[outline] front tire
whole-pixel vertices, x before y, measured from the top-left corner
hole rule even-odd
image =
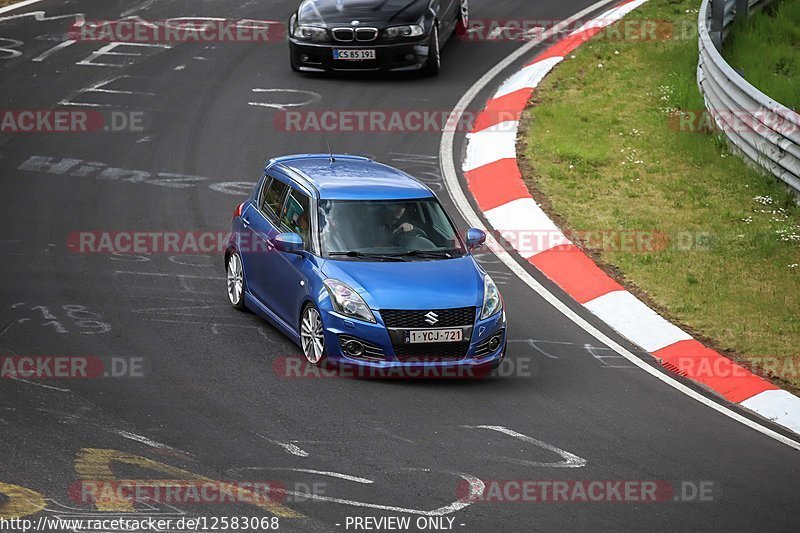
[[[316,366],[321,366],[325,358],[325,345],[324,328],[322,322],[320,313],[314,305],[309,303],[305,306],[301,315],[300,328],[301,347],[308,362]]]
[[[467,35],[469,27],[469,9],[468,0],[461,0],[459,12],[455,30],[456,35],[461,37]]]
[[[441,64],[441,54],[439,42],[439,32],[438,25],[434,22],[428,49],[428,57],[425,64],[424,70],[427,75],[436,76],[440,72]]]
[[[229,300],[234,308],[240,311],[246,310],[244,303],[245,282],[241,257],[239,253],[234,250],[229,256],[226,266],[227,289]]]

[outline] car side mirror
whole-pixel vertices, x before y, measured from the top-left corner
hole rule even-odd
[[[469,250],[471,251],[476,249],[484,244],[486,240],[486,236],[485,232],[476,228],[472,228],[467,231],[466,236],[466,243]]]
[[[304,248],[304,243],[302,237],[296,233],[280,233],[273,240],[273,244],[278,251],[286,253],[299,254],[303,252]]]

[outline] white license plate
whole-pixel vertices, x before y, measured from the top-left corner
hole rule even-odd
[[[407,344],[424,343],[435,343],[458,342],[463,340],[463,329],[439,329],[437,330],[417,330],[407,331],[405,339]]]
[[[376,49],[333,49],[333,56],[335,60],[376,60]]]

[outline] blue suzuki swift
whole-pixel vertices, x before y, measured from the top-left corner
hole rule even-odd
[[[283,156],[270,160],[250,197],[236,208],[225,256],[229,302],[238,310],[248,309],[263,317],[299,345],[309,362],[318,366],[325,361],[380,368],[411,367],[452,367],[491,368],[500,364],[506,349],[506,320],[501,296],[494,282],[471,254],[486,241],[484,232],[471,228],[463,241],[433,192],[421,182],[398,170],[363,157],[344,155],[309,155]]]

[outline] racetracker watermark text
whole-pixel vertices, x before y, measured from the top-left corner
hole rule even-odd
[[[136,133],[145,131],[145,117],[143,111],[104,111],[81,109],[0,109],[0,133],[7,134],[40,133],[84,133],[107,132],[127,132]]]
[[[700,252],[710,250],[714,243],[714,234],[705,231],[665,232],[657,230],[608,229],[604,230],[574,230],[563,233],[557,230],[505,230],[491,232],[495,239],[491,239],[487,245],[492,250],[515,250],[521,253],[536,253],[547,250],[571,252],[574,244],[581,244],[587,248],[598,251],[628,253],[655,253],[667,251]],[[145,230],[123,231],[76,231],[68,234],[66,245],[69,252],[81,254],[203,254],[223,253],[233,241],[237,250],[244,253],[268,253],[274,250],[272,244],[255,234],[247,232],[236,235],[231,232],[190,230],[184,231],[149,231]]]
[[[8,356],[0,355],[0,378],[17,379],[85,379],[108,378],[144,378],[148,370],[143,357],[109,357],[87,356],[40,355],[22,356]]]
[[[505,19],[471,18],[466,32],[460,38],[465,41],[477,42],[539,41],[552,43],[573,36],[579,36],[584,41],[591,39],[615,42],[656,42],[672,40],[692,40],[697,38],[697,24],[686,21],[677,22],[665,20],[628,18],[620,20],[599,18],[588,22],[581,20],[568,22],[550,19]]]
[[[642,504],[673,502],[709,502],[715,500],[716,484],[711,481],[686,481],[674,482],[663,480],[551,480],[519,479],[517,480],[482,480],[482,489],[477,491],[473,482],[462,480],[457,484],[456,493],[460,501],[475,503],[619,503]]]
[[[81,42],[112,42],[150,44],[189,43],[257,43],[282,42],[286,40],[285,26],[282,22],[270,20],[212,18],[206,17],[180,17],[166,20],[144,20],[137,18],[132,18],[117,20],[88,20],[72,26],[69,32],[69,39]]]

